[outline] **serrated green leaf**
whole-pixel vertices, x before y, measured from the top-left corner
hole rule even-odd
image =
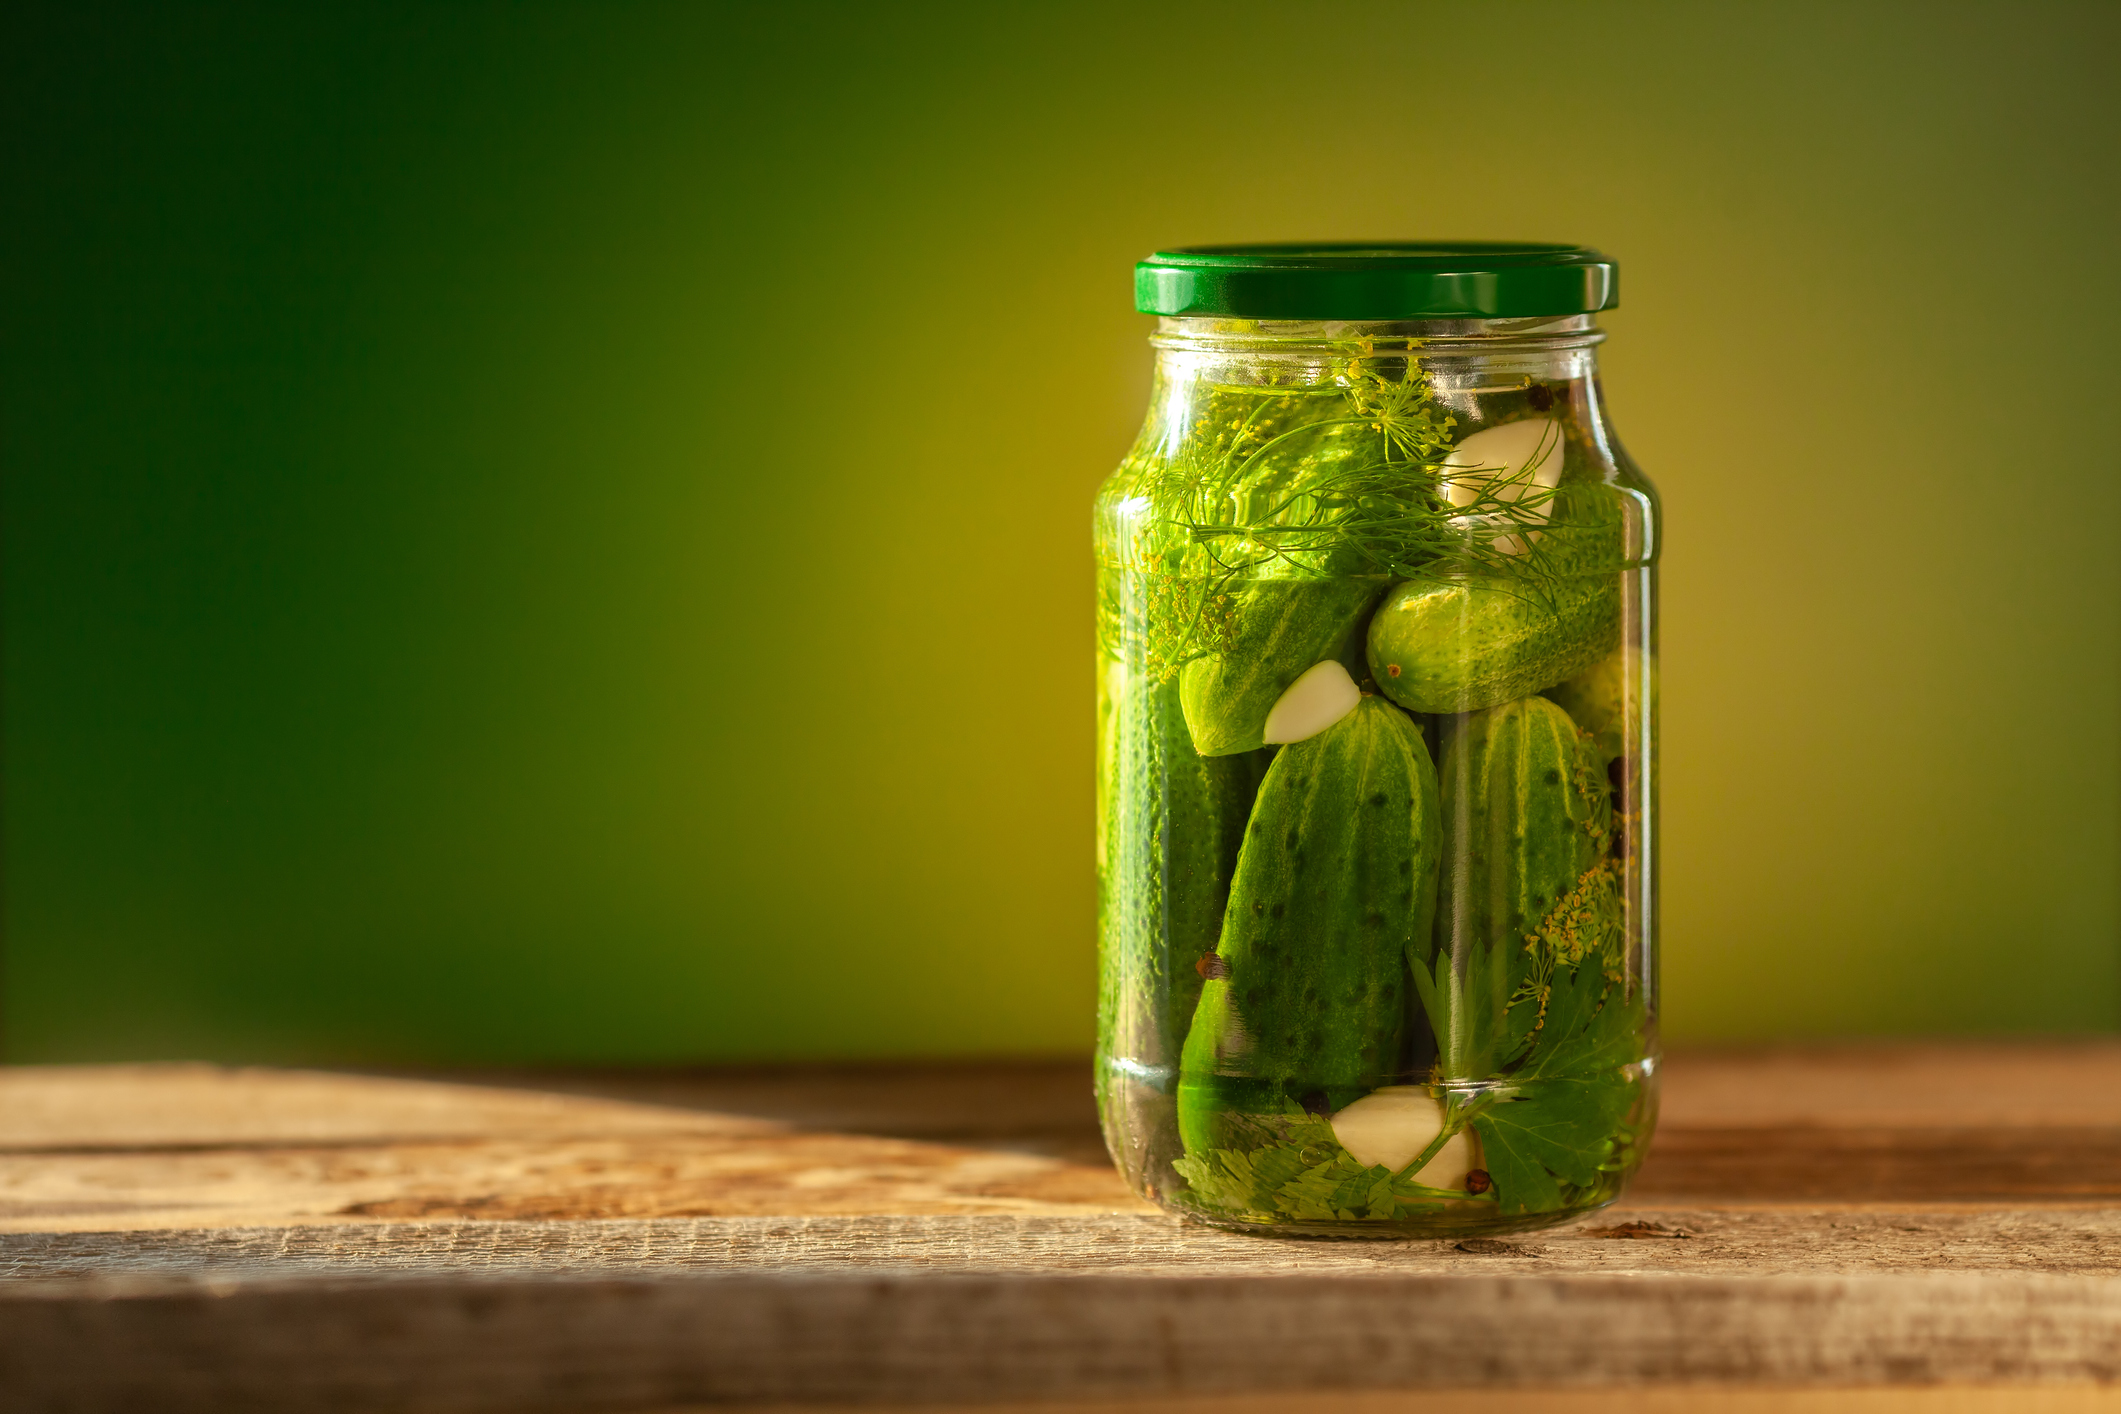
[[[1491,1110],[1473,1118],[1472,1125],[1481,1138],[1483,1158],[1498,1195],[1499,1211],[1505,1215],[1550,1211],[1560,1208],[1562,1200],[1558,1184],[1548,1169],[1520,1145],[1521,1132],[1510,1126],[1495,1123]]]
[[[1186,1179],[1189,1192],[1200,1204],[1213,1209],[1236,1213],[1251,1211],[1254,1186],[1249,1157],[1237,1151],[1217,1150],[1203,1155],[1188,1155],[1173,1161],[1172,1168]]]
[[[1544,1020],[1530,1035],[1530,1053],[1509,1080],[1511,1093],[1485,1106],[1472,1122],[1504,1213],[1549,1211],[1564,1203],[1559,1183],[1589,1187],[1612,1165],[1625,1120],[1639,1093],[1639,1084],[1624,1068],[1639,1058],[1644,1012],[1640,996],[1628,998],[1620,984],[1608,981],[1598,957],[1587,957],[1576,967],[1558,970],[1551,981]]]
[[[1596,1074],[1618,1069],[1641,1059],[1642,1034],[1646,1021],[1644,1003],[1639,991],[1634,997],[1623,997],[1617,983],[1607,994],[1606,1003],[1585,1029],[1583,1040],[1575,1048],[1579,1057],[1573,1064],[1557,1065],[1553,1073]]]
[[[1595,1182],[1619,1122],[1633,1102],[1635,1085],[1618,1073],[1603,1077],[1545,1079],[1524,1084],[1516,1096],[1488,1107],[1481,1117],[1483,1138],[1496,1133],[1514,1153],[1533,1159],[1566,1181],[1583,1187]]]
[[[1301,1177],[1307,1167],[1299,1151],[1290,1145],[1271,1145],[1252,1154],[1255,1206],[1262,1209],[1274,1208],[1278,1196],[1287,1186]]]
[[[1282,1113],[1251,1117],[1247,1129],[1267,1137],[1254,1149],[1218,1149],[1174,1160],[1173,1168],[1185,1179],[1195,1204],[1224,1213],[1302,1221],[1393,1220],[1440,1209],[1445,1198],[1468,1202],[1471,1195],[1443,1195],[1427,1190],[1381,1166],[1365,1167],[1337,1143],[1329,1121],[1286,1101]]]
[[[1549,988],[1546,1015],[1534,1035],[1533,1050],[1525,1066],[1524,1073],[1546,1073],[1556,1064],[1567,1067],[1570,1053],[1581,1048],[1583,1031],[1592,1018],[1609,985],[1594,963],[1557,971]]]
[[[1345,1183],[1350,1162],[1342,1156],[1309,1169],[1282,1187],[1275,1197],[1275,1208],[1287,1217],[1300,1220],[1332,1220],[1341,1208],[1338,1196]]]

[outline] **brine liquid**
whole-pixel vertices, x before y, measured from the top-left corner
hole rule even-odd
[[[1173,378],[1138,451],[1100,500],[1099,806],[1102,960],[1099,1091],[1108,1145],[1135,1190],[1176,1211],[1216,1224],[1313,1235],[1445,1235],[1541,1227],[1612,1201],[1640,1161],[1655,1120],[1653,503],[1605,437],[1588,377],[1444,396],[1404,359],[1362,384],[1343,377],[1300,389]]]

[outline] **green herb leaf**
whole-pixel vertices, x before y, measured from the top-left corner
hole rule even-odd
[[[1570,1183],[1585,1187],[1595,1183],[1613,1133],[1633,1099],[1634,1086],[1618,1076],[1554,1078],[1528,1083],[1516,1094],[1486,1108],[1474,1121],[1484,1141],[1494,1138],[1514,1153],[1535,1161]]]
[[[1635,1059],[1644,1015],[1639,996],[1628,998],[1621,983],[1607,981],[1591,958],[1555,981],[1548,1017],[1550,1025],[1528,1062],[1515,1074],[1509,1094],[1482,1108],[1472,1120],[1505,1213],[1536,1212],[1559,1206],[1562,1200],[1555,1178],[1580,1187],[1591,1187],[1610,1166],[1624,1136],[1622,1123],[1637,1101],[1641,1083],[1627,1067]],[[1590,997],[1597,997],[1597,1011],[1585,1014]]]
[[[1424,1187],[1383,1167],[1364,1167],[1339,1145],[1328,1122],[1285,1099],[1283,1113],[1263,1118],[1259,1148],[1219,1149],[1175,1160],[1172,1167],[1187,1180],[1191,1204],[1217,1215],[1266,1220],[1330,1221],[1399,1220],[1440,1209],[1446,1201],[1494,1201]]]
[[[1555,1210],[1562,1205],[1562,1195],[1553,1174],[1517,1142],[1519,1131],[1508,1125],[1498,1125],[1485,1112],[1473,1118],[1472,1125],[1481,1139],[1483,1159],[1499,1196],[1499,1211],[1505,1215]]]
[[[1152,672],[1163,677],[1191,659],[1217,651],[1216,604],[1237,581],[1250,578],[1371,576],[1401,578],[1445,577],[1483,568],[1519,584],[1531,599],[1549,599],[1566,526],[1553,488],[1522,484],[1525,478],[1489,477],[1457,484],[1458,504],[1444,494],[1442,465],[1456,441],[1457,418],[1436,402],[1411,340],[1383,349],[1374,340],[1352,340],[1310,386],[1203,384],[1186,408],[1187,424],[1148,428],[1122,470],[1128,493],[1144,506],[1122,555],[1130,568],[1165,581],[1167,588],[1132,606],[1112,606]]]

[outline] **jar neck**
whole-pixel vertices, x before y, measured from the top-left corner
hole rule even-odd
[[[1169,377],[1214,377],[1219,382],[1250,367],[1262,375],[1259,381],[1300,386],[1328,381],[1353,358],[1366,366],[1416,364],[1439,396],[1479,390],[1529,377],[1545,382],[1568,382],[1597,375],[1597,347],[1607,336],[1589,313],[1513,320],[1237,320],[1230,318],[1161,318],[1151,339],[1160,371]],[[1253,377],[1237,377],[1234,382],[1257,382]]]
[[[1597,419],[1596,349],[1606,336],[1591,315],[1531,319],[1472,319],[1356,322],[1239,320],[1226,318],[1163,317],[1150,341],[1157,351],[1157,403],[1191,404],[1192,390],[1202,384],[1298,389],[1331,387],[1361,372],[1402,380],[1411,372],[1425,381],[1431,395],[1471,427],[1485,420],[1484,398],[1538,384],[1571,386],[1580,414]]]

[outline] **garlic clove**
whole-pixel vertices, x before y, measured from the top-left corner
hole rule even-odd
[[[1336,660],[1326,660],[1312,666],[1283,692],[1270,711],[1264,724],[1263,739],[1266,744],[1288,744],[1303,741],[1335,725],[1358,705],[1362,694],[1345,667]]]
[[[1537,491],[1549,491],[1557,485],[1565,462],[1565,441],[1559,421],[1549,418],[1532,418],[1485,429],[1466,436],[1441,463],[1443,491],[1453,506],[1467,506],[1483,495],[1514,503]],[[1522,554],[1531,535],[1497,535],[1494,546],[1505,554]],[[1544,505],[1526,508],[1525,519],[1545,520],[1547,513]]]
[[[1421,1154],[1443,1127],[1443,1109],[1424,1086],[1387,1086],[1371,1092],[1335,1113],[1330,1122],[1339,1143],[1357,1162],[1369,1167],[1383,1166],[1396,1173]],[[1477,1164],[1470,1134],[1463,1130],[1451,1137],[1413,1179],[1426,1187],[1462,1191],[1467,1175]]]
[[[1513,502],[1536,490],[1557,486],[1565,462],[1565,442],[1559,421],[1549,418],[1533,418],[1481,430],[1463,438],[1442,463],[1445,495],[1454,506],[1464,507],[1483,493]]]

